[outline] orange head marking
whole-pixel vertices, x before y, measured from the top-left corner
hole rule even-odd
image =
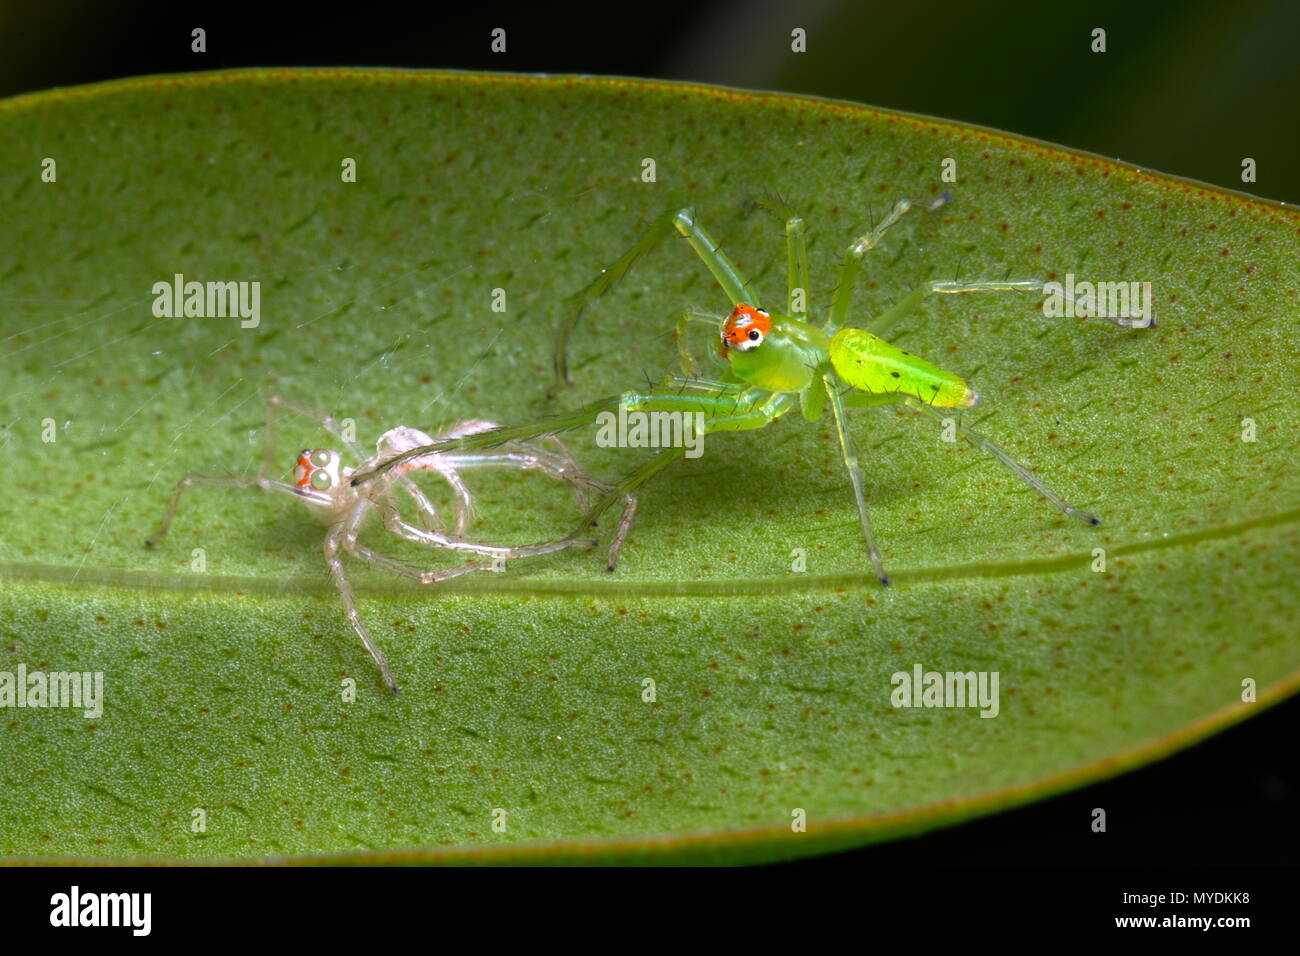
[[[739,304],[735,307],[722,326],[721,337],[723,344],[728,348],[740,351],[748,351],[758,347],[771,331],[772,323],[768,312],[750,305]]]
[[[324,492],[339,484],[339,471],[340,457],[337,453],[324,449],[304,449],[298,455],[294,474],[296,488],[309,489]]]

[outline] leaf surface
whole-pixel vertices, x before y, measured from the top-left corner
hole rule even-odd
[[[104,713],[16,706],[0,715],[0,855],[13,859],[755,860],[793,857],[917,832],[1073,787],[1159,757],[1296,690],[1298,678],[1296,403],[1300,218],[1291,209],[983,129],[813,99],[624,80],[322,69],[156,77],[0,102],[0,438],[12,470],[0,503],[0,667],[104,673]],[[275,392],[353,420],[363,446],[399,423],[428,431],[469,417],[514,423],[639,385],[675,368],[672,324],[684,308],[725,315],[728,303],[685,243],[666,243],[585,314],[571,355],[578,386],[547,402],[552,337],[564,304],[664,211],[689,205],[770,303],[785,296],[782,225],[745,203],[778,192],[809,224],[813,315],[824,314],[844,248],[901,197],[928,199],[947,189],[954,201],[934,214],[912,214],[869,254],[852,313],[864,322],[933,277],[1151,281],[1159,325],[1147,330],[1042,314],[1038,297],[1008,293],[930,298],[890,338],[965,377],[982,395],[967,419],[1104,525],[1071,523],[975,447],[942,441],[934,421],[882,408],[851,412],[892,589],[871,578],[829,417],[811,425],[794,414],[759,432],[709,436],[701,459],[677,464],[648,485],[618,572],[606,574],[600,554],[571,551],[425,589],[351,563],[359,605],[404,687],[392,698],[344,618],[320,554],[325,529],[288,497],[196,489],[159,548],[143,549],[182,473],[253,474],[262,456],[264,397]],[[578,513],[556,484],[532,475],[477,478],[477,536],[508,541],[561,533]],[[260,320],[155,317],[153,285],[180,272],[188,281],[260,281]],[[922,671],[998,673],[999,711],[892,707],[893,675]],[[568,436],[586,468],[611,479],[651,452],[600,447],[585,430]],[[328,441],[311,423],[284,420],[278,461]],[[422,565],[446,566],[447,555],[399,548],[374,528],[368,540]],[[56,160],[57,183],[40,181],[44,158]],[[940,181],[943,159],[956,160],[956,183]],[[357,182],[340,181],[344,160],[356,160]]]

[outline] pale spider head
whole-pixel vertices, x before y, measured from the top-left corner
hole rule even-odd
[[[341,489],[345,489],[346,476],[342,474],[341,456],[338,452],[327,449],[304,449],[298,455],[294,472],[294,486],[304,492],[310,491],[331,498],[337,497]]]

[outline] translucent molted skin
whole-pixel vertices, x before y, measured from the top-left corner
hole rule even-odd
[[[256,488],[295,496],[329,528],[324,543],[325,560],[342,600],[345,615],[373,657],[390,691],[398,688],[388,662],[361,619],[342,561],[344,553],[382,570],[430,585],[474,571],[504,571],[506,561],[548,554],[571,547],[591,547],[598,543],[588,537],[574,536],[522,546],[501,545],[467,539],[464,532],[473,516],[474,499],[461,474],[476,467],[538,471],[571,487],[580,508],[586,510],[593,495],[609,494],[611,487],[585,474],[559,439],[546,437],[545,446],[522,441],[504,441],[483,449],[445,453],[411,453],[426,445],[490,432],[499,426],[484,420],[464,420],[433,435],[401,425],[388,431],[378,439],[375,456],[368,456],[347,436],[334,418],[274,394],[267,399],[267,438],[264,460],[257,476],[244,478],[189,474],[179,480],[159,529],[145,543],[151,548],[169,531],[185,490],[195,485],[235,488]],[[313,421],[341,442],[356,466],[346,466],[343,452],[330,449],[304,449],[296,456],[291,483],[272,478],[275,420],[280,409]],[[463,561],[447,568],[426,570],[388,556],[357,540],[371,515],[377,513],[386,532],[417,544],[458,553]],[[453,513],[448,521],[410,477],[416,471],[436,472],[454,491]],[[627,494],[621,523],[610,546],[608,559],[611,570],[630,527],[636,504],[635,495]],[[373,469],[397,455],[409,455],[377,481],[356,487],[351,480],[357,469]],[[398,494],[414,512],[418,525],[406,520]]]

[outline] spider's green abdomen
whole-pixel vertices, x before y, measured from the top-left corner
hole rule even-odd
[[[831,361],[838,376],[856,389],[875,394],[900,393],[937,407],[954,408],[970,407],[975,403],[976,394],[960,377],[883,340],[879,337],[860,329],[844,328],[835,335],[830,348]]]

